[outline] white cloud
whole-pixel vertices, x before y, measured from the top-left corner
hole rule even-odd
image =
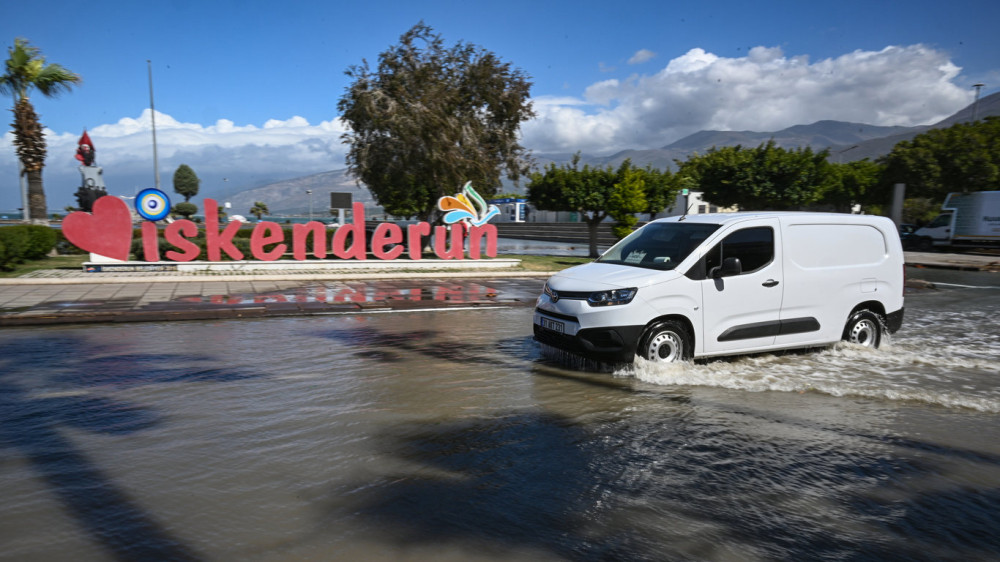
[[[656,53],[647,49],[641,49],[631,56],[627,62],[631,65],[640,64],[649,60],[655,57]]]
[[[271,119],[261,127],[251,125],[237,126],[231,121],[223,119],[210,126],[181,122],[164,113],[156,112],[157,158],[162,189],[172,194],[172,174],[182,162],[191,166],[202,181],[200,195],[222,195],[221,191],[255,187],[273,180],[302,176],[345,167],[346,146],[340,140],[345,127],[338,119],[312,125],[298,115],[286,120]],[[103,167],[105,183],[111,194],[129,194],[155,183],[150,112],[147,108],[138,118],[122,118],[117,123],[101,125],[87,131],[97,149],[97,164]],[[73,194],[82,182],[74,157],[79,134],[59,133],[46,129],[48,155],[44,172],[45,187],[50,209],[59,209],[75,203]],[[0,142],[0,187],[0,210],[21,207],[16,183],[17,163],[12,134],[6,133]]]
[[[624,80],[608,79],[593,84],[569,103],[536,104],[537,118],[523,126],[523,144],[540,152],[585,152],[605,154],[628,148],[661,147],[699,130],[745,130],[770,131],[827,119],[882,125],[915,125],[931,123],[953,114],[972,101],[972,92],[954,83],[961,69],[952,63],[945,53],[922,45],[891,46],[879,51],[857,51],[834,58],[811,62],[807,56],[786,56],[779,48],[755,47],[743,58],[726,58],[695,48],[674,59],[655,74],[634,75]]]

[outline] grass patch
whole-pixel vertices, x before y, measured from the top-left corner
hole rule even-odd
[[[0,278],[7,278],[18,277],[38,270],[49,269],[69,269],[82,270],[82,264],[89,259],[89,254],[81,254],[79,255],[63,255],[30,261],[22,264],[15,265],[13,271],[0,271]]]
[[[526,271],[558,271],[570,267],[591,262],[592,258],[571,256],[518,255],[498,254],[496,258],[515,259],[521,259],[521,265],[520,269]]]

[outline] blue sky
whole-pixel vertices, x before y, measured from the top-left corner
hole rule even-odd
[[[172,171],[182,162],[194,167],[209,195],[225,176],[227,189],[251,188],[263,181],[344,168],[336,103],[349,82],[343,71],[367,58],[372,63],[409,28],[422,19],[450,44],[461,40],[485,47],[531,75],[537,118],[523,127],[524,144],[537,152],[576,152],[611,154],[621,149],[661,147],[701,129],[773,130],[828,118],[880,125],[915,125],[936,121],[972,103],[974,83],[985,83],[983,95],[1000,90],[1000,1],[805,2],[522,2],[399,2],[117,1],[65,2],[1,0],[0,37],[6,48],[21,36],[40,48],[49,61],[59,63],[83,76],[82,86],[53,100],[32,97],[50,137],[45,186],[54,210],[70,204],[79,179],[72,156],[81,131],[90,130],[110,191],[129,193],[152,183],[147,60],[152,60],[161,180],[168,188]],[[16,162],[8,133],[0,142],[0,209],[19,207]]]

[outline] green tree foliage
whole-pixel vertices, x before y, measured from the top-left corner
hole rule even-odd
[[[883,170],[881,165],[866,159],[842,164],[830,164],[835,179],[828,186],[820,201],[821,204],[831,205],[836,212],[851,212],[854,205],[867,205],[880,202],[882,198],[882,192],[878,188]]]
[[[185,201],[174,205],[172,214],[174,214],[190,220],[193,215],[197,213],[198,209],[196,205]]]
[[[526,75],[483,48],[461,42],[450,47],[422,21],[401,36],[399,43],[379,55],[378,69],[370,70],[367,61],[346,71],[353,81],[337,105],[350,130],[342,139],[351,145],[347,157],[348,170],[371,191],[377,202],[390,214],[431,220],[439,197],[456,192],[469,180],[478,192],[489,198],[499,189],[501,171],[515,181],[528,170],[526,150],[517,142],[520,123],[534,116],[529,99],[530,83]]]
[[[893,184],[906,183],[907,195],[913,197],[925,197],[940,201],[950,192],[976,191],[997,189],[1000,184],[1000,117],[990,116],[980,121],[969,123],[960,123],[944,129],[933,129],[916,136],[911,140],[898,143],[891,152],[880,160],[886,167],[882,187],[888,198]]]
[[[683,177],[668,170],[659,170],[648,166],[643,170],[644,190],[644,195],[646,202],[646,207],[639,212],[649,213],[649,220],[653,220],[656,214],[672,206],[681,187]]]
[[[603,168],[589,166],[579,167],[580,156],[577,152],[569,165],[557,166],[552,162],[541,172],[534,172],[527,187],[527,199],[539,210],[579,212],[588,225],[589,235],[589,256],[598,258],[597,243],[598,226],[613,212],[620,218],[632,213],[647,212],[649,204],[645,197],[646,181],[646,171],[636,168],[629,159],[622,163],[617,170],[610,166]],[[620,222],[629,220],[621,218]]]
[[[646,188],[645,172],[632,167],[627,159],[622,166],[619,181],[613,185],[613,189],[608,201],[608,214],[617,221],[613,229],[614,235],[620,239],[625,237],[633,231],[638,221],[634,214],[647,211],[648,205],[645,194]]]
[[[45,97],[53,97],[81,82],[81,78],[58,64],[46,62],[39,49],[30,45],[26,39],[16,38],[13,47],[9,48],[4,74],[0,78],[0,93],[12,95],[14,103],[13,143],[16,147],[22,170],[28,181],[28,219],[34,222],[46,222],[47,208],[42,178],[46,149],[42,126],[29,99],[32,91],[36,89]]]
[[[256,201],[249,211],[249,215],[250,214],[256,217],[259,222],[263,216],[271,213],[268,207],[264,202]]]
[[[702,156],[693,156],[683,163],[680,173],[696,180],[705,200],[724,207],[737,206],[742,210],[794,210],[816,203],[836,184],[836,175],[827,159],[827,151],[813,152],[811,148],[788,150],[776,146],[772,140],[752,149],[746,149],[741,146],[714,148]]]
[[[174,173],[173,178],[173,183],[174,191],[184,197],[185,202],[189,202],[191,197],[194,197],[199,191],[200,180],[191,167],[185,164],[181,164]]]

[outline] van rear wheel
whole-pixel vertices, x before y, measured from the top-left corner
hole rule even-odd
[[[866,309],[862,309],[854,313],[848,321],[843,334],[843,340],[867,347],[878,348],[881,342],[884,328],[884,323],[878,314]]]
[[[639,353],[644,359],[655,362],[670,363],[688,360],[692,357],[692,340],[685,326],[679,322],[671,320],[667,320],[653,325],[646,332],[640,342]]]

